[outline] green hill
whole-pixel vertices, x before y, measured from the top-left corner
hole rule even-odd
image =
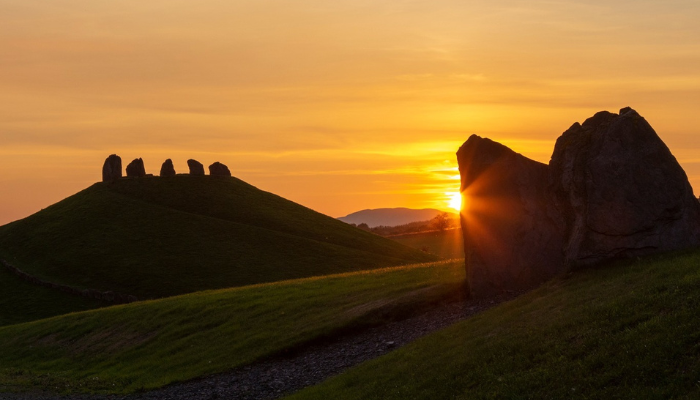
[[[91,309],[107,305],[96,300],[71,295],[52,289],[35,285],[22,280],[4,268],[0,268],[0,326],[8,325],[31,321],[74,312]]]
[[[578,272],[564,279],[556,279],[533,292],[443,330],[427,336],[403,348],[354,368],[315,387],[310,388],[290,397],[295,400],[329,399],[670,399],[700,399],[700,251],[687,254],[655,257],[635,262],[626,262],[616,266]]]
[[[382,322],[386,319],[417,311],[460,295],[463,289],[464,269],[460,262],[434,263],[359,272],[195,293],[71,314],[22,324],[0,327],[0,391],[49,388],[72,392],[86,391],[120,393],[158,387],[174,382],[226,371],[347,330]]]
[[[26,272],[49,281],[80,287],[131,294],[141,298],[153,298],[197,291],[430,261],[436,258],[389,240],[360,230],[270,193],[262,191],[238,179],[206,176],[194,177],[184,175],[168,178],[122,179],[113,184],[99,183],[25,219],[0,227],[0,256]]]
[[[579,272],[553,280],[543,287],[362,365],[296,395],[293,399],[445,399],[558,399],[562,398],[635,399],[698,398],[700,373],[700,250],[690,253],[651,258]],[[70,392],[91,391],[123,393],[222,372],[343,331],[430,306],[458,294],[465,277],[460,261],[428,265],[394,268],[204,292],[94,310],[0,328],[0,390],[51,387]]]

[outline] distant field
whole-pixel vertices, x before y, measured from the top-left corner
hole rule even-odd
[[[351,226],[270,193],[262,191],[236,178],[176,176],[169,178],[122,179],[113,184],[98,183],[28,218],[0,227],[0,256],[25,271],[45,280],[83,288],[118,292],[144,298],[155,298],[205,290],[432,261],[437,258]]]
[[[464,258],[463,245],[463,241],[461,229],[450,229],[452,230],[426,232],[394,236],[388,238],[410,247],[415,248],[440,257],[446,259]]]
[[[0,326],[16,324],[73,312],[87,310],[106,305],[97,301],[67,294],[59,291],[31,284],[20,279],[0,265]]]
[[[352,369],[345,373],[290,397],[295,400],[360,399],[662,399],[700,399],[700,250],[693,253],[650,258],[641,261],[621,263],[614,267],[577,272],[569,277],[555,280],[536,291],[446,329],[427,336],[405,347]]]
[[[309,342],[345,331],[382,322],[461,295],[464,282],[464,270],[461,262],[434,263],[266,284],[223,290],[201,292],[158,300],[116,306],[0,328],[0,389],[52,388],[57,391],[120,393],[159,387],[174,382],[225,371]]]

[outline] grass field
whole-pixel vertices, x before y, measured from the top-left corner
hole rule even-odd
[[[140,298],[155,298],[197,291],[432,261],[437,258],[351,226],[270,193],[264,192],[235,178],[178,176],[170,178],[122,179],[113,184],[99,183],[25,219],[0,227],[0,256],[23,270],[46,280],[74,286],[135,295]]]
[[[0,266],[0,326],[9,325],[36,320],[69,313],[75,311],[80,311],[97,308],[104,305],[97,301],[67,294],[59,291],[39,286],[23,281]]]
[[[463,241],[461,229],[452,229],[443,231],[434,231],[393,236],[389,238],[407,246],[424,251],[445,259],[449,259],[464,258],[463,245]]]
[[[460,296],[464,282],[464,266],[456,261],[431,264],[394,268],[196,293],[163,299],[110,307],[0,328],[0,389],[9,390],[45,388],[60,392],[77,392],[84,391],[121,393],[153,388],[174,382],[225,371],[312,341],[394,318]]]
[[[421,339],[401,349],[352,369],[348,372],[292,396],[293,400],[329,399],[670,399],[700,399],[700,251],[686,254],[654,257],[635,262],[625,262],[613,267],[578,272],[571,276],[556,280],[520,298]]]

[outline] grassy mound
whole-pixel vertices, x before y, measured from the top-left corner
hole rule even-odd
[[[114,291],[146,298],[153,298],[197,291],[431,261],[436,258],[386,239],[360,230],[270,193],[262,191],[236,178],[176,176],[169,178],[122,179],[113,184],[98,183],[38,213],[0,228],[0,255],[18,267],[45,280],[85,288]]]
[[[41,319],[72,312],[92,309],[105,305],[95,300],[78,297],[55,290],[31,284],[20,279],[0,266],[0,326],[15,324]]]
[[[119,393],[158,387],[173,382],[225,371],[306,343],[344,331],[380,322],[389,317],[411,312],[458,295],[463,288],[464,272],[462,263],[443,262],[257,285],[216,291],[208,291],[94,310],[0,328],[0,391],[42,388],[68,392],[89,391]]]
[[[588,270],[550,283],[534,292],[451,327],[423,338],[406,347],[357,367],[320,385],[300,392],[293,399],[585,399],[700,399],[700,251],[688,254],[652,258],[598,270]]]

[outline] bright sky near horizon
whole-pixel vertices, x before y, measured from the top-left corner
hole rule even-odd
[[[473,133],[492,138],[537,161],[548,162],[556,138],[571,125],[600,111],[632,106],[649,121],[684,167],[698,195],[700,183],[700,1],[647,1],[506,1],[226,0],[112,0],[0,0],[0,224],[27,216],[100,180],[103,161],[112,152],[121,155],[125,166],[132,158],[144,157],[147,172],[157,174],[164,159],[173,158],[177,172],[186,172],[186,160],[193,157],[208,166],[216,160],[228,165],[235,177],[334,217],[367,208],[392,207],[434,207],[446,209],[459,184],[454,152]]]

